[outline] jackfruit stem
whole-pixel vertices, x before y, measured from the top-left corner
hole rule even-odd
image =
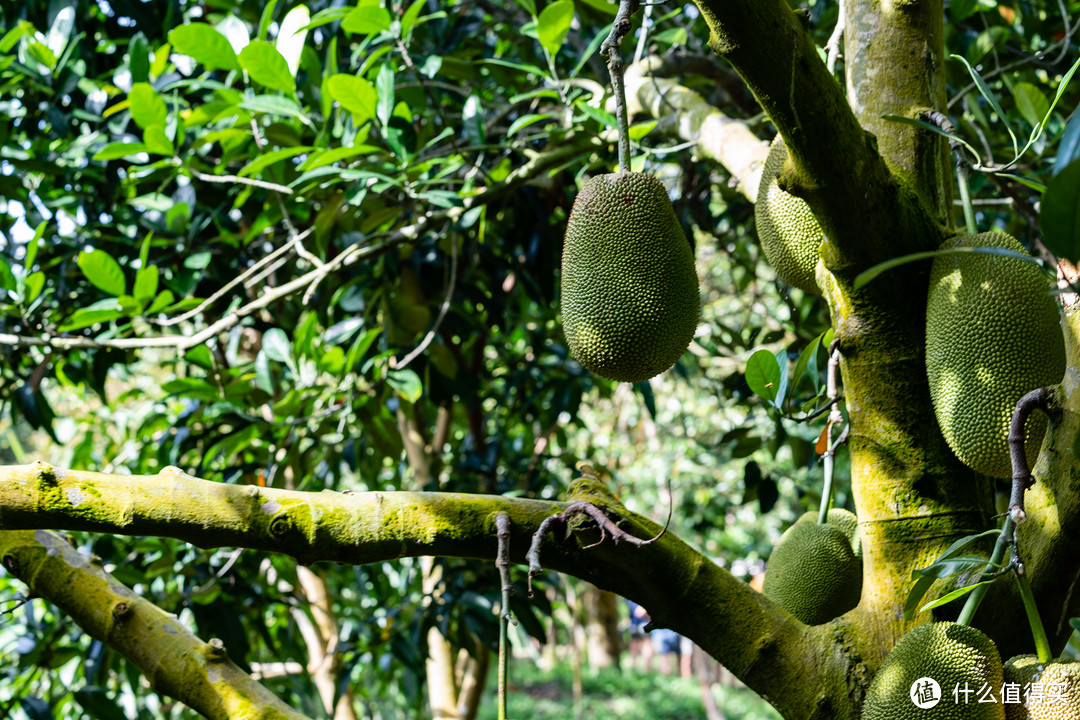
[[[624,67],[620,50],[622,40],[632,29],[630,18],[639,8],[641,0],[621,0],[611,31],[601,46],[600,53],[607,56],[607,63],[611,79],[612,88],[616,104],[616,114],[618,133],[618,155],[620,172],[630,172],[630,143],[628,129],[627,104],[623,75]]]
[[[1017,403],[1011,422],[1007,440],[1010,448],[1013,473],[1013,484],[1009,510],[1006,514],[1004,525],[995,545],[992,555],[984,571],[984,575],[992,574],[1000,568],[1008,546],[1013,546],[1013,555],[1006,569],[1011,569],[1019,585],[1021,598],[1030,624],[1036,649],[1041,662],[1048,662],[1052,657],[1044,627],[1028,580],[1025,573],[1015,529],[1024,519],[1024,494],[1034,481],[1030,473],[1025,451],[1024,427],[1028,417],[1034,409],[1048,410],[1051,391],[1047,388],[1039,388],[1024,395]],[[989,583],[979,586],[971,592],[957,622],[964,625],[969,624],[989,588]]]

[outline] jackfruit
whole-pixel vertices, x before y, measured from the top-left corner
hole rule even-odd
[[[571,356],[595,374],[614,380],[632,382],[644,381],[670,368],[683,354],[696,332],[700,310],[700,299],[693,252],[679,224],[663,184],[654,177],[641,173],[622,172],[595,176],[584,183],[575,200],[568,220],[562,257],[562,320]]]
[[[1004,665],[1004,682],[1015,686],[1016,697],[1008,700],[1019,698],[1019,702],[1005,702],[1005,720],[1080,720],[1080,662],[1066,659],[1055,660],[1043,666],[1035,655],[1022,655],[1011,658]]]
[[[1026,392],[1060,382],[1065,370],[1065,350],[1057,306],[1050,292],[1050,284],[1036,265],[1018,259],[982,253],[967,253],[935,257],[931,271],[926,320],[926,363],[931,396],[939,426],[951,449],[962,462],[982,474],[1003,479],[1012,476],[1007,434],[1016,403]],[[942,248],[989,246],[1025,253],[1024,248],[1011,236],[998,232],[957,236],[944,241]],[[1033,413],[1026,422],[1025,448],[1030,462],[1037,453],[1047,425],[1043,413]]]
[[[850,538],[844,531],[830,523],[818,524],[814,513],[812,519],[798,521],[784,532],[768,559],[762,592],[769,599],[809,626],[822,624],[854,608],[859,602],[862,584],[861,560],[855,555]]]
[[[771,145],[763,167],[755,208],[756,227],[763,251],[770,265],[782,280],[811,294],[821,294],[816,279],[816,268],[819,258],[819,248],[824,239],[824,234],[808,204],[804,200],[781,189],[777,181],[788,154],[782,137],[777,135]]]
[[[857,558],[861,558],[861,538],[859,534],[857,515],[843,508],[832,508],[827,511],[827,524],[835,527],[843,532],[848,539],[852,546],[853,553]],[[814,511],[803,513],[796,522],[817,522],[818,513]]]
[[[867,689],[861,720],[1005,720],[1000,695],[1003,679],[1002,663],[995,645],[985,634],[974,628],[950,622],[940,622],[918,626],[902,637],[884,661]],[[929,701],[932,694],[939,701],[932,707],[920,707],[915,701]],[[994,695],[995,702],[979,703],[980,691]],[[937,682],[938,690],[930,693],[927,683],[919,683],[925,677]]]

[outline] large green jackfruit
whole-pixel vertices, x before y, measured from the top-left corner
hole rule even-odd
[[[561,300],[562,321],[571,355],[593,373],[616,381],[635,382],[646,380],[670,368],[686,350],[696,331],[700,312],[700,299],[693,253],[677,219],[663,183],[650,175],[629,172],[598,175],[585,182],[577,195],[567,225],[562,257]]]
[[[816,279],[816,268],[819,258],[819,248],[824,239],[824,234],[808,204],[803,200],[781,189],[778,184],[779,175],[788,155],[783,139],[778,134],[772,143],[763,167],[755,208],[756,228],[766,259],[782,280],[809,293],[820,294]]]
[[[1022,655],[1011,658],[1004,665],[1004,681],[1015,685],[1020,702],[1005,702],[1005,720],[1080,720],[1080,661],[1058,659],[1042,665],[1036,655]]]
[[[1003,678],[1002,664],[996,646],[985,634],[974,628],[950,622],[941,622],[918,626],[901,638],[882,664],[867,690],[863,708],[862,720],[1005,720],[1000,694]],[[934,707],[922,708],[915,704],[913,694],[927,686],[917,681],[928,677],[939,685],[939,701]],[[986,684],[998,703],[978,702],[980,689]],[[972,692],[965,696],[963,692],[966,687]],[[954,696],[954,688],[961,692]],[[917,699],[928,699],[925,694]]]
[[[861,558],[854,553],[850,531],[832,524],[833,517],[825,524],[817,524],[816,513],[808,513],[784,532],[768,559],[762,591],[765,596],[803,622],[810,625],[822,624],[854,608],[859,602],[862,584]],[[837,521],[845,519],[836,514]]]
[[[1019,259],[981,253],[965,253],[936,257],[932,266],[927,307],[926,362],[931,396],[938,423],[951,449],[963,463],[990,477],[1010,478],[1012,471],[1006,437],[1017,400],[1030,391],[1060,382],[1065,370],[1065,349],[1056,302],[1050,294],[1051,285],[1037,266]],[[990,246],[1026,253],[1023,247],[1011,236],[998,232],[957,236],[944,241],[942,248]],[[1034,413],[1027,419],[1025,447],[1030,462],[1038,452],[1047,423],[1043,413]]]

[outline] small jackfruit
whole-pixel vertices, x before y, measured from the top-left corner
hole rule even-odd
[[[1020,702],[1005,702],[1005,720],[1080,720],[1080,662],[1066,659],[1054,660],[1047,664],[1041,664],[1036,655],[1022,655],[1011,658],[1004,665],[1004,680],[1006,684],[1014,684]]]
[[[859,602],[862,584],[862,561],[855,555],[849,535],[831,523],[818,524],[814,513],[811,520],[798,521],[784,532],[768,559],[762,592],[769,599],[808,625],[822,624],[854,608]]]
[[[1029,391],[1060,382],[1065,370],[1065,350],[1057,306],[1050,292],[1050,284],[1036,265],[1018,259],[982,253],[965,253],[936,257],[932,265],[926,317],[926,363],[931,397],[940,429],[954,454],[969,467],[990,477],[1011,477],[1011,462],[1006,439],[1017,401]],[[1018,241],[1003,232],[956,236],[945,241],[941,248],[989,246],[1025,253]],[[1026,422],[1025,448],[1030,461],[1038,452],[1047,423],[1043,413],[1033,413]]]
[[[575,200],[568,222],[563,249],[561,286],[562,320],[571,356],[592,372],[613,380],[629,382],[644,381],[670,368],[683,354],[696,332],[700,310],[700,298],[693,252],[679,224],[663,183],[644,173],[622,172],[595,176],[584,183]]]
[[[1005,720],[1002,703],[978,702],[980,690],[986,686],[998,701],[1003,679],[1002,664],[996,647],[990,638],[975,628],[950,622],[940,622],[918,626],[902,637],[884,661],[867,689],[861,720]],[[937,683],[939,690],[933,695],[940,700],[932,707],[919,707],[914,701],[928,701],[927,684],[917,683],[924,678],[929,678]],[[963,692],[965,687],[971,691],[967,696]],[[954,696],[954,687],[960,691]]]
[[[771,145],[763,167],[755,208],[756,227],[763,251],[770,265],[782,280],[811,294],[820,294],[816,279],[816,268],[819,258],[819,248],[824,239],[824,234],[808,204],[804,200],[781,189],[778,184],[779,175],[788,155],[783,139],[778,134]]]

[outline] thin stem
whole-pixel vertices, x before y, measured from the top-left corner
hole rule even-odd
[[[974,214],[973,205],[969,190],[967,169],[958,163],[957,174],[958,184],[965,220],[966,229],[969,234],[975,234],[978,232]]]
[[[622,0],[608,38],[602,43],[600,53],[606,55],[616,106],[616,117],[618,125],[618,152],[620,172],[630,172],[630,143],[628,129],[627,105],[623,75],[624,68],[620,48],[622,40],[632,29],[630,17],[639,7],[639,0]]]
[[[823,455],[823,465],[824,483],[818,518],[818,524],[826,524],[828,511],[832,504],[834,459],[835,449],[832,440],[832,429],[843,422],[843,417],[838,408],[836,401],[838,396],[837,383],[837,378],[840,355],[839,351],[833,350],[829,359],[827,368],[826,392],[831,408],[826,427],[826,449]]]
[[[1033,410],[1041,409],[1045,412],[1049,406],[1050,392],[1045,388],[1039,388],[1024,395],[1017,403],[1011,422],[1007,441],[1010,448],[1013,473],[1013,483],[1009,510],[1005,516],[1005,522],[983,575],[991,575],[1001,568],[1006,549],[1011,544],[1015,550],[1011,565],[1021,585],[1021,596],[1031,625],[1036,647],[1040,653],[1049,653],[1048,641],[1025,575],[1015,532],[1017,525],[1025,520],[1024,494],[1033,483],[1026,457],[1024,445],[1024,427],[1027,419]],[[970,624],[979,605],[989,589],[989,583],[978,587],[970,593],[957,622],[964,625]]]
[[[1030,583],[1026,575],[1017,574],[1016,577],[1025,610],[1032,632],[1038,658],[1040,663],[1049,663],[1053,657],[1041,618],[1037,608]]]
[[[510,621],[509,604],[512,587],[509,570],[510,560],[509,554],[510,520],[508,515],[500,513],[495,518],[498,545],[497,549],[496,564],[499,570],[501,582],[501,602],[499,624],[498,699],[498,720],[507,720],[507,671],[509,651],[508,640],[508,626]]]

